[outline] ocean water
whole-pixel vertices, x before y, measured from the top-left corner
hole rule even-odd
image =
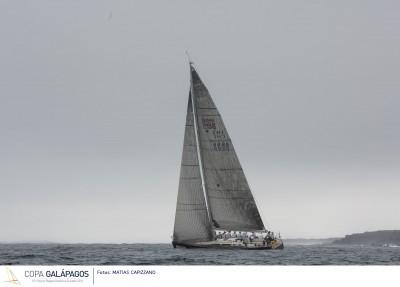
[[[335,245],[298,245],[286,246],[284,250],[229,250],[207,249],[187,249],[181,248],[173,249],[170,244],[0,244],[0,265],[400,265],[400,247],[343,246]]]

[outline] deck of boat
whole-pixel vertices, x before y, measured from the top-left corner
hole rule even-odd
[[[262,241],[257,241],[246,243],[242,241],[226,240],[217,240],[202,242],[188,243],[176,242],[172,242],[174,247],[197,248],[201,248],[232,249],[258,250],[279,249],[283,249],[284,247],[282,240],[278,239],[264,245]]]

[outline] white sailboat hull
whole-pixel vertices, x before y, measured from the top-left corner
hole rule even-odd
[[[257,241],[259,242],[242,243],[244,242],[225,240],[217,240],[202,242],[187,243],[177,242],[172,242],[174,247],[197,248],[223,249],[234,249],[257,250],[268,250],[283,249],[284,247],[283,241],[280,239],[276,239],[268,243],[263,244],[263,242]]]

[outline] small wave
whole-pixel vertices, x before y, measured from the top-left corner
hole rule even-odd
[[[63,260],[68,260],[69,261],[74,260],[74,258],[66,256],[60,256],[59,258]]]
[[[390,243],[388,244],[383,244],[382,247],[399,248],[400,246],[399,245]]]
[[[23,259],[36,258],[37,256],[38,255],[30,254],[24,254],[26,255],[21,255],[16,257]]]

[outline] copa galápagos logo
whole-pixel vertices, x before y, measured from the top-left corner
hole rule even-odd
[[[2,271],[3,271],[1,275],[0,276],[0,286],[8,286],[17,285],[21,285],[20,281],[18,279],[11,269],[9,267],[5,267]]]
[[[85,270],[67,270],[63,269],[61,270],[48,270],[44,271],[40,270],[27,270],[23,273],[25,277],[34,278],[81,278],[85,278],[89,277],[89,271]]]

